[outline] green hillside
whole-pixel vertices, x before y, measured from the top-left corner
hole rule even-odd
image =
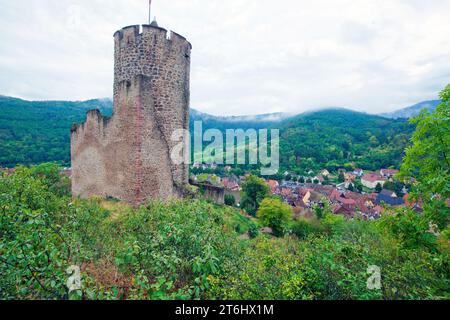
[[[214,128],[224,131],[228,129],[244,129],[279,128],[281,132],[281,161],[283,169],[301,171],[327,166],[332,168],[352,164],[368,169],[375,169],[381,167],[398,166],[401,160],[404,148],[408,143],[412,130],[405,120],[393,120],[371,115],[345,110],[333,109],[299,115],[294,117],[288,117],[283,114],[272,114],[248,117],[216,117],[191,110],[191,131],[194,121],[203,121],[203,130]],[[70,166],[70,128],[73,123],[84,122],[88,109],[100,109],[104,115],[112,115],[112,102],[108,99],[79,102],[55,101],[34,102],[0,96],[0,166],[13,167],[19,164],[28,165],[55,161],[65,166]]]
[[[410,137],[414,128],[405,120],[394,120],[343,109],[329,109],[300,115],[286,120],[278,126],[281,130],[280,155],[282,165],[286,168],[295,168],[299,171],[308,170],[325,166],[330,169],[335,169],[339,167],[352,165],[366,169],[373,170],[383,167],[398,166],[402,159],[405,147],[409,144]]]
[[[12,167],[18,164],[23,164],[27,165],[53,161],[66,165],[70,165],[70,128],[73,123],[84,121],[87,111],[91,109],[100,109],[102,113],[108,115],[112,114],[111,101],[107,100],[92,100],[81,102],[53,101],[32,102],[14,98],[0,96],[0,166]]]
[[[154,202],[140,208],[132,208],[121,202],[101,200],[74,200],[68,190],[67,181],[60,179],[57,166],[20,167],[13,175],[0,174],[0,208],[7,208],[8,212],[0,221],[0,300],[25,299],[122,300],[209,299],[241,300],[358,300],[449,299],[447,231],[438,236],[428,233],[430,218],[427,214],[419,215],[405,208],[385,215],[379,221],[347,220],[328,211],[323,218],[292,220],[286,221],[286,230],[293,230],[284,236],[275,237],[258,232],[259,228],[268,225],[261,219],[249,219],[236,209],[211,204],[200,198],[190,198],[165,204]],[[69,291],[66,285],[68,280],[67,269],[71,266],[79,266],[83,285],[80,290]],[[382,287],[373,291],[367,286],[369,266],[378,266],[382,271]],[[247,234],[243,232],[242,224],[254,231]]]

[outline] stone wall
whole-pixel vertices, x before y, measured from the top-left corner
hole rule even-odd
[[[152,199],[160,199],[164,200],[182,195],[184,187],[188,182],[188,164],[178,165],[173,163],[170,158],[170,152],[176,143],[171,138],[175,129],[189,129],[189,81],[191,45],[182,37],[174,33],[169,34],[165,29],[149,26],[129,26],[115,33],[115,53],[114,112],[112,118],[104,118],[98,110],[88,112],[86,123],[72,127],[71,139],[72,159],[72,187],[73,195],[85,198],[93,196],[112,197],[138,205]]]

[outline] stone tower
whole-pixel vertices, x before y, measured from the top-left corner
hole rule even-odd
[[[85,198],[95,196],[116,198],[138,206],[152,199],[166,200],[182,196],[189,177],[188,164],[179,165],[173,162],[170,156],[172,148],[181,141],[172,141],[172,133],[179,129],[189,130],[189,98],[190,60],[191,44],[182,36],[159,27],[155,21],[149,25],[125,27],[114,34],[115,49],[114,72],[114,112],[111,118],[103,117],[98,110],[90,111],[84,124],[73,126],[71,136],[72,186],[73,195]]]

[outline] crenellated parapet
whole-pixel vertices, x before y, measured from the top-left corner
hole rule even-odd
[[[112,118],[108,117],[102,115],[100,110],[96,109],[92,110],[89,110],[86,115],[86,122],[85,122],[81,124],[73,124],[71,128],[71,131],[72,135],[78,135],[83,133],[88,126],[94,127],[98,129],[99,131],[104,132],[108,125],[111,119]]]
[[[190,57],[192,46],[184,37],[174,32],[169,31],[163,28],[157,27],[150,25],[132,25],[124,28],[116,32],[114,36],[115,42],[115,89],[120,81],[132,79],[135,75],[142,74],[150,77],[159,78],[166,81],[179,81],[178,77],[184,77],[185,73],[189,73]]]
[[[186,45],[190,51],[192,49],[192,45],[188,42],[186,38],[176,32],[170,31],[161,27],[150,25],[132,25],[123,28],[117,31],[114,35],[115,45],[123,48],[155,37],[159,40],[164,44],[164,38],[166,44],[170,45],[186,47]]]

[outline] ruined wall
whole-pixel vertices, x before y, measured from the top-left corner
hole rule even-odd
[[[191,185],[198,187],[204,198],[205,198],[212,201],[217,204],[221,205],[225,204],[225,196],[226,192],[224,188],[204,183],[197,183],[193,181],[190,181]]]
[[[188,165],[175,165],[170,158],[170,152],[176,143],[171,141],[173,130],[189,128],[189,74],[191,45],[182,37],[172,32],[169,40],[167,31],[159,27],[144,26],[140,33],[140,26],[130,26],[119,31],[114,35],[115,44],[114,112],[112,118],[105,118],[97,111],[89,111],[85,124],[73,126],[71,139],[72,159],[72,195],[85,198],[93,196],[112,197],[134,204],[141,204],[151,199],[167,199],[180,196],[188,180]]]

